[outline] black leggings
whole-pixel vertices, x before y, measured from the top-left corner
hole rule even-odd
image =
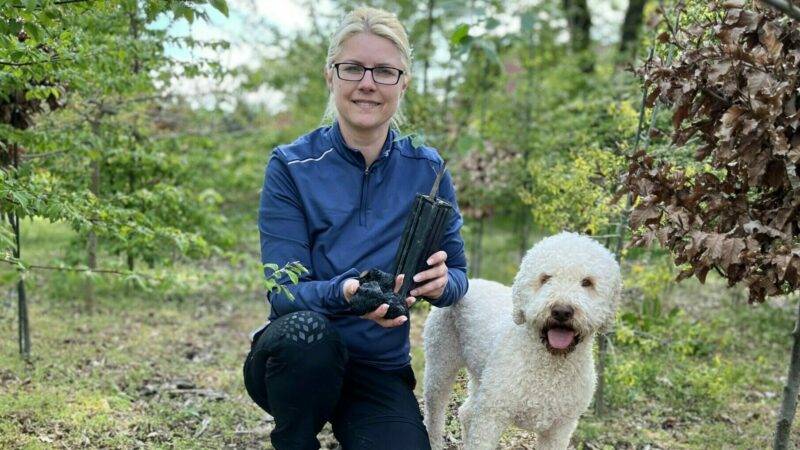
[[[321,448],[316,436],[327,421],[331,422],[334,435],[345,450],[430,450],[429,442],[417,401],[413,393],[415,379],[411,366],[395,370],[382,370],[349,360],[344,342],[325,317],[309,310],[283,316],[273,321],[261,334],[256,336],[244,366],[245,386],[252,399],[275,419],[275,427],[271,434],[271,441],[276,450],[316,450]]]

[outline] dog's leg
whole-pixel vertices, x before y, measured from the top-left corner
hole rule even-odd
[[[480,402],[472,401],[468,400],[459,410],[459,416],[461,420],[462,428],[463,450],[494,450],[498,445],[500,438],[507,427],[509,422],[503,415],[493,414],[492,411],[480,411]]]
[[[426,363],[424,378],[424,397],[425,411],[424,422],[429,435],[432,449],[437,450],[444,448],[444,441],[446,413],[449,402],[451,390],[459,369],[458,364],[449,364],[434,360]]]
[[[444,440],[446,413],[451,391],[459,369],[465,365],[460,352],[452,320],[447,320],[446,315],[437,315],[430,318],[426,325],[424,338],[425,358],[424,385],[423,383],[425,412],[424,422],[428,432],[432,449],[439,450],[444,449]]]
[[[470,421],[471,402],[477,397],[480,387],[480,383],[477,376],[473,373],[469,373],[469,377],[467,389],[467,395],[462,405],[458,409],[458,415],[462,428],[462,437],[470,432],[466,429],[468,429]]]
[[[570,439],[578,423],[578,418],[566,418],[557,422],[548,430],[537,434],[536,450],[567,450]]]

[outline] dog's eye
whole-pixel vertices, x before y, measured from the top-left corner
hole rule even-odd
[[[584,278],[582,281],[581,285],[586,288],[593,287],[594,285],[593,281],[589,278]]]
[[[546,274],[542,274],[540,277],[540,284],[543,285],[547,283],[552,277],[551,276]]]

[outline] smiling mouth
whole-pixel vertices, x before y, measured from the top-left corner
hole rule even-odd
[[[376,102],[360,100],[356,100],[352,102],[361,107],[370,108],[374,108],[380,106],[380,103]]]

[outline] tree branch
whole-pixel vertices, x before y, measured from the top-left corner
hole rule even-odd
[[[22,159],[24,160],[28,160],[40,158],[46,158],[61,154],[68,153],[68,151],[66,150],[59,150],[61,151],[56,151],[44,153],[30,154],[26,154],[22,155]]]
[[[128,276],[132,275],[136,275],[143,278],[160,280],[160,278],[139,273],[109,269],[95,269],[71,267],[63,267],[39,265],[26,265],[19,260],[15,259],[3,258],[0,261],[7,264],[16,266],[20,264],[27,270],[40,270],[57,271],[79,273],[87,273],[91,272],[96,273],[120,275]]]
[[[55,57],[45,60],[24,62],[18,63],[19,62],[0,61],[0,66],[22,67],[42,64],[53,63],[57,63],[57,62],[73,60],[75,58],[64,58]]]
[[[58,0],[53,2],[53,5],[63,5],[79,3],[91,3],[95,1],[96,0]],[[15,5],[11,5],[15,8],[20,8],[18,9],[26,8],[26,6],[21,4],[13,4]],[[36,5],[36,8],[41,8],[41,5]]]

